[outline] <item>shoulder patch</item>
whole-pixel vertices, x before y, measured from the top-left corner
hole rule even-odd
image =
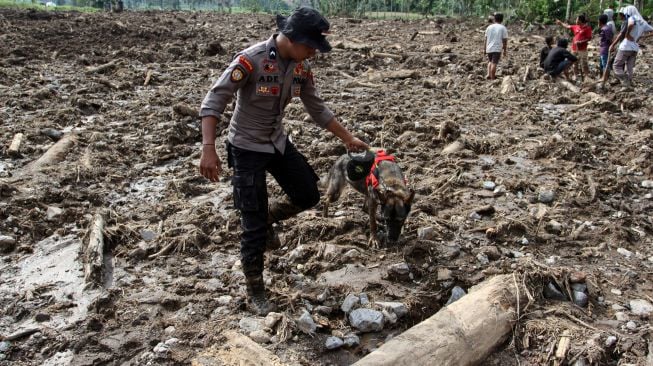
[[[254,68],[252,64],[247,57],[246,57],[242,55],[239,58],[238,63],[239,61],[239,65],[242,65],[249,73],[253,72]]]
[[[237,83],[244,79],[246,73],[244,69],[239,65],[234,66],[236,67],[232,70],[230,77],[231,82]]]

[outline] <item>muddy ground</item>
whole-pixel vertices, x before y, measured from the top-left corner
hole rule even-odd
[[[634,305],[653,303],[653,182],[652,57],[648,46],[638,58],[634,89],[611,84],[600,90],[587,80],[577,92],[543,79],[535,64],[545,35],[557,30],[517,23],[510,25],[509,56],[500,62],[498,81],[486,81],[482,50],[484,24],[447,19],[407,21],[333,19],[331,39],[335,51],[314,60],[316,79],[322,95],[346,126],[371,143],[395,154],[417,194],[399,246],[373,250],[366,245],[369,231],[360,196],[350,190],[331,209],[332,217],[322,219],[319,206],[284,224],[284,247],[267,255],[266,278],[283,319],[266,331],[273,340],[257,339],[284,363],[349,365],[387,340],[438,311],[446,303],[455,285],[466,289],[497,273],[511,273],[532,287],[532,301],[520,310],[520,321],[486,365],[553,365],[554,348],[565,330],[572,340],[567,362],[575,364],[616,365],[652,363],[649,312]],[[239,266],[238,217],[233,208],[228,175],[215,185],[197,175],[201,138],[195,114],[206,91],[236,51],[267,37],[274,31],[273,16],[146,12],[115,15],[1,10],[0,15],[0,134],[4,152],[0,160],[0,337],[0,365],[172,365],[211,361],[211,350],[219,353],[222,364],[239,362],[224,346],[230,330],[240,331],[253,316],[244,305],[244,282]],[[299,101],[287,107],[286,128],[321,176],[344,150],[338,141],[308,121]],[[397,301],[407,305],[408,314],[372,333],[355,332],[340,307],[346,295],[365,292],[371,301]],[[97,214],[104,215],[105,258],[88,282],[84,280],[85,249]],[[563,288],[576,281],[588,286],[589,306],[551,299],[540,290],[553,281]],[[361,344],[326,350],[327,336],[358,333]],[[55,142],[74,136],[69,149],[44,164],[34,164]],[[314,335],[304,334],[296,322],[306,308],[319,327]],[[24,134],[18,152],[8,148],[17,133]],[[279,195],[281,190],[270,181],[269,193]]]

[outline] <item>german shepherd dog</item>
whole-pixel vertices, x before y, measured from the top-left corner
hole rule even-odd
[[[347,166],[352,158],[345,154],[339,157],[329,172],[326,183],[326,194],[323,211],[324,217],[328,216],[329,205],[340,197],[346,182],[350,184],[355,190],[363,194],[366,198],[363,208],[369,215],[370,236],[369,243],[373,248],[379,248],[379,243],[377,232],[377,206],[380,205],[387,232],[387,243],[394,244],[398,240],[405,221],[410,211],[415,192],[406,186],[406,182],[402,171],[394,161],[382,160],[377,163],[371,174],[374,174],[378,182],[377,188],[367,182],[366,178],[353,181],[348,178],[347,171]]]

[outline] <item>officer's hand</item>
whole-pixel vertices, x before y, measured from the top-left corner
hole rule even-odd
[[[348,141],[345,142],[346,147],[348,151],[358,152],[363,151],[369,149],[369,147],[366,143],[355,137],[352,137],[352,139]]]
[[[219,176],[222,172],[221,162],[215,150],[215,145],[204,145],[203,147],[202,154],[200,160],[200,174],[206,178],[214,182],[218,181]]]

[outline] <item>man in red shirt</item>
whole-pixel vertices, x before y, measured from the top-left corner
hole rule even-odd
[[[561,20],[556,20],[556,24],[560,25],[572,31],[573,35],[573,38],[571,50],[574,55],[578,58],[579,62],[575,63],[574,68],[574,73],[576,76],[577,80],[583,81],[583,76],[589,76],[589,69],[587,51],[588,44],[592,37],[592,29],[588,22],[586,15],[579,15],[576,20],[576,25],[570,25],[560,21]]]

